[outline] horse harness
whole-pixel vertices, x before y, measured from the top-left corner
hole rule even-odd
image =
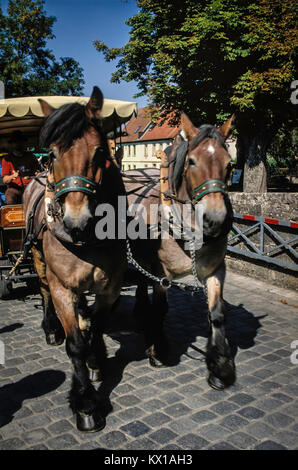
[[[53,174],[53,180],[49,181],[49,174],[48,172],[46,185],[46,189],[40,193],[29,214],[28,225],[24,246],[23,260],[28,253],[41,231],[49,224],[43,219],[34,234],[32,233],[35,210],[44,195],[47,201],[45,208],[49,220],[55,219],[55,217],[61,215],[60,211],[55,210],[53,203],[58,202],[61,197],[70,192],[83,192],[92,198],[96,198],[102,182],[102,174],[100,180],[97,184],[89,178],[78,175],[72,175],[56,182]],[[127,238],[127,260],[139,271],[148,278],[166,288],[175,287],[181,290],[187,290],[192,292],[192,294],[198,293],[200,286],[200,282],[197,275],[194,243],[190,251],[192,268],[192,272],[196,285],[192,286],[186,283],[176,281],[172,281],[166,277],[158,278],[141,267],[133,257],[129,241]],[[191,202],[194,207],[205,195],[215,192],[227,193],[226,185],[223,181],[216,179],[209,179],[199,186],[194,188],[191,201],[187,200],[182,200],[177,198],[177,188],[171,184],[173,191],[169,189],[163,193],[166,199],[175,200],[183,204]],[[188,146],[184,141],[182,150],[177,149],[172,159],[163,166],[169,168],[171,164],[178,167],[178,178],[180,179],[186,175],[188,164]],[[152,184],[159,182],[152,178],[148,178],[149,181],[142,183],[146,186],[152,187]],[[135,182],[139,182],[137,179],[125,174],[125,177]],[[170,176],[165,178],[170,184]],[[183,168],[183,171],[179,170],[179,166]],[[52,160],[49,173],[52,168]],[[47,197],[51,193],[51,198]],[[109,158],[105,161],[109,162]]]
[[[182,200],[177,198],[177,192],[181,184],[182,179],[186,177],[189,161],[188,151],[189,147],[188,141],[184,141],[181,145],[176,148],[172,157],[168,161],[164,163],[164,166],[170,168],[172,164],[173,168],[172,171],[169,171],[169,179],[168,177],[169,187],[164,197],[174,200],[183,204],[189,203],[189,200]],[[209,179],[204,182],[192,190],[191,204],[194,206],[206,195],[211,193],[220,192],[225,195],[227,195],[227,188],[224,181],[217,179]],[[222,145],[226,148],[224,143],[217,132],[215,126],[210,126],[212,131],[219,137]],[[201,126],[202,130],[205,126]],[[200,131],[198,135],[200,135]]]
[[[192,198],[188,200],[181,199],[177,197],[177,191],[180,186],[182,178],[186,176],[188,165],[188,142],[184,141],[175,151],[173,156],[169,161],[167,156],[164,151],[161,167],[170,169],[172,164],[172,168],[171,175],[168,170],[168,176],[163,178],[167,180],[168,184],[168,189],[161,193],[164,198],[184,204],[191,202],[193,208],[207,194],[219,192],[227,196],[227,188],[225,182],[218,179],[210,179],[193,189],[192,194]],[[200,281],[197,274],[195,248],[194,240],[186,240],[192,243],[190,251],[192,274],[195,281],[195,287],[186,283],[171,280],[166,277],[160,278],[145,270],[133,257],[129,241],[127,238],[127,257],[129,262],[146,277],[152,281],[159,284],[163,287],[167,288],[172,287],[187,291],[191,291],[192,295],[198,294],[200,287]],[[207,291],[206,284],[202,285],[207,298]],[[152,187],[152,177],[146,184]],[[125,174],[128,179],[134,180],[136,179]],[[156,184],[163,179],[160,178],[154,183]],[[212,126],[215,132],[215,126]],[[225,146],[224,142],[221,143]],[[171,210],[170,215],[171,218]]]
[[[61,226],[62,208],[59,202],[62,197],[70,192],[81,192],[86,194],[93,199],[97,199],[102,182],[102,174],[99,182],[95,182],[89,178],[79,175],[73,175],[63,178],[56,183],[53,168],[53,155],[50,151],[50,164],[48,169],[43,176],[47,176],[45,185],[37,176],[35,179],[46,188],[39,194],[34,203],[28,217],[27,225],[27,229],[24,242],[24,250],[22,259],[26,259],[29,253],[30,249],[37,240],[39,235],[43,230],[48,229],[54,233],[60,240],[67,243],[72,242],[73,244],[81,246],[83,242],[73,243],[61,227],[55,231],[55,223]],[[39,203],[44,196],[45,216],[34,232],[34,216]],[[105,167],[108,168],[111,163],[110,159],[106,157],[106,163]],[[98,147],[96,151],[105,152],[105,147]]]

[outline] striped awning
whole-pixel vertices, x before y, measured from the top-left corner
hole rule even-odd
[[[41,98],[48,102],[52,107],[57,108],[65,104],[77,102],[85,104],[89,101],[89,97],[55,96],[37,96],[35,97],[25,97],[5,99],[0,105],[0,137],[7,137],[15,130],[20,130],[27,135],[34,135],[38,134],[44,120],[43,114],[37,98]],[[135,112],[137,114],[137,106],[135,102],[131,102],[118,100],[105,99],[102,110],[103,124],[106,132],[112,131],[121,124],[127,122]]]

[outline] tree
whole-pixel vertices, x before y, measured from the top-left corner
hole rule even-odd
[[[290,101],[290,86],[296,75],[295,60],[297,56],[297,33],[295,4],[290,0],[170,0],[138,0],[139,12],[126,22],[131,28],[129,42],[121,48],[110,49],[100,40],[93,42],[98,51],[102,52],[107,61],[118,59],[117,70],[112,76],[111,82],[136,80],[140,91],[137,96],[148,94],[153,107],[159,106],[163,117],[174,112],[176,120],[183,109],[195,123],[223,121],[235,111],[238,136],[238,147],[239,165],[245,169],[243,186],[246,191],[266,191],[266,151],[279,126],[290,119],[295,107]]]
[[[7,16],[3,14],[0,7],[0,79],[5,83],[5,97],[57,94],[64,94],[81,95],[83,87],[83,70],[75,60],[67,57],[57,61],[51,50],[46,47],[47,41],[53,38],[52,28],[56,18],[52,16],[46,16],[44,9],[44,0],[9,0],[7,11]]]

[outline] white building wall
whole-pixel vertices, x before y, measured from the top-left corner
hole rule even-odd
[[[172,143],[172,139],[166,139],[168,140],[153,142],[149,142],[123,143],[124,150],[124,154],[122,162],[122,170],[126,170],[139,168],[160,167],[160,159],[157,158],[156,155],[157,150],[163,150]]]

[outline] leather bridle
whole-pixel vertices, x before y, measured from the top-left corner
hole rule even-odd
[[[224,181],[218,179],[209,179],[200,185],[192,189],[192,196],[191,201],[194,206],[197,203],[202,200],[202,198],[208,194],[213,193],[219,192],[225,195],[228,195],[227,187]],[[185,177],[187,172],[189,159],[187,154],[185,161],[183,176]],[[224,148],[226,148],[224,142],[223,144]]]
[[[47,178],[47,184],[50,190],[54,192],[56,201],[59,201],[60,198],[71,192],[81,192],[86,194],[93,199],[97,199],[98,193],[102,183],[102,172],[101,174],[100,181],[96,182],[89,178],[85,176],[79,175],[71,175],[59,180],[60,181],[55,181],[55,177],[54,173],[53,162],[50,154],[51,161],[49,169],[49,173],[52,173],[53,178],[53,182],[50,182]],[[96,152],[100,151],[104,153],[106,149],[103,147],[97,147]],[[98,127],[92,123],[90,124],[98,130]],[[107,152],[106,161],[108,161],[109,154]]]
[[[214,179],[209,179],[199,186],[193,189],[193,196],[192,200],[193,204],[197,203],[198,202],[206,195],[211,193],[220,192],[224,194],[225,196],[227,193],[227,189],[226,185],[222,180]]]
[[[98,183],[96,183],[92,180],[84,176],[77,175],[73,175],[62,179],[56,182],[54,192],[55,190],[55,196],[56,200],[70,192],[81,192],[87,194],[89,197],[96,198],[98,190],[101,185],[102,176]]]

